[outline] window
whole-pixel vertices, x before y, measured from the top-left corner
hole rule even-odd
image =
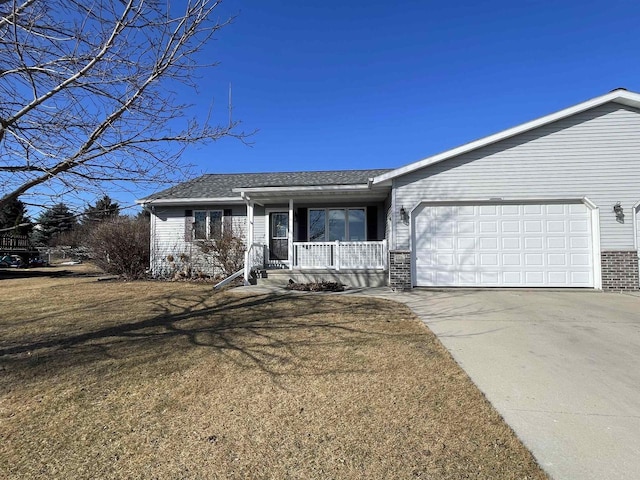
[[[271,214],[272,225],[271,226],[271,232],[272,238],[277,239],[284,239],[288,238],[288,213],[280,212],[275,212]]]
[[[310,242],[337,241],[366,241],[366,212],[365,208],[329,208],[327,209],[309,209],[309,222],[308,227],[309,233],[308,237]]]
[[[326,211],[323,209],[309,209],[309,233],[308,237],[309,241],[314,242],[321,242],[326,240],[325,234],[326,224]]]
[[[211,211],[194,211],[194,239],[199,240],[214,239],[222,237],[223,227],[223,210],[213,210]]]

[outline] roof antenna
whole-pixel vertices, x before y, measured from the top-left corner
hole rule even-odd
[[[229,127],[233,126],[232,125],[232,84],[230,81],[229,86],[228,101],[229,123]]]

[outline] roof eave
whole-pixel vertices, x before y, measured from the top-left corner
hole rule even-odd
[[[284,194],[289,193],[321,192],[332,191],[340,192],[353,191],[358,191],[369,190],[370,188],[368,184],[353,184],[349,185],[324,185],[302,186],[288,186],[260,187],[234,188],[231,190],[235,193],[258,194],[262,193],[267,194],[280,193]]]
[[[187,204],[192,205],[215,204],[241,204],[245,201],[239,196],[235,197],[224,197],[184,198],[144,199],[136,200],[136,203],[142,205],[164,205],[168,206],[175,205],[183,205]]]

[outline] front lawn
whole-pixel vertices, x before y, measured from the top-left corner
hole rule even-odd
[[[76,478],[373,479],[546,478],[531,456],[427,328],[403,306],[387,301],[331,294],[247,295],[213,292],[210,285],[146,282],[97,282],[95,278],[61,274],[55,277],[43,275],[0,279],[0,470],[2,478]]]

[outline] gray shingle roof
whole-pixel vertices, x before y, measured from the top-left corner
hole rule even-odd
[[[301,186],[342,185],[366,184],[370,178],[390,171],[390,169],[373,169],[369,170],[310,171],[300,172],[247,173],[231,174],[206,174],[190,181],[185,182],[147,197],[143,200],[193,198],[239,198],[240,194],[232,192],[233,188]]]

